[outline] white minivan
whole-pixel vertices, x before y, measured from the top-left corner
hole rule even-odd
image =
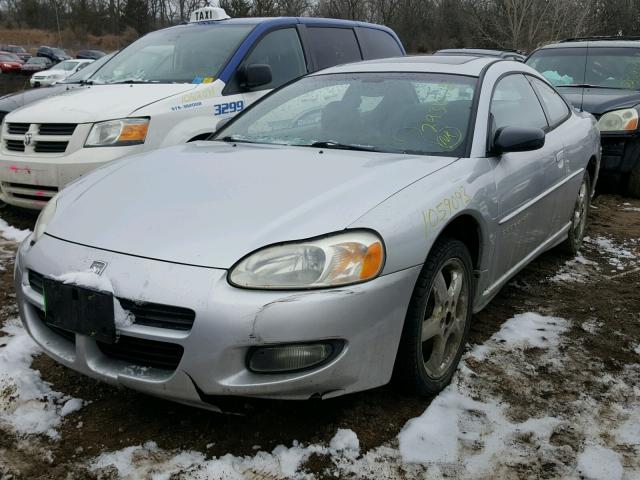
[[[392,30],[382,26],[358,22],[317,18],[252,18],[230,19],[220,7],[206,7],[192,13],[190,23],[149,33],[118,53],[86,81],[86,85],[13,111],[4,118],[0,141],[0,200],[16,206],[39,209],[64,186],[85,173],[99,166],[127,155],[206,138],[215,131],[219,122],[235,115],[269,91],[307,73],[346,62],[405,55],[402,44]]]

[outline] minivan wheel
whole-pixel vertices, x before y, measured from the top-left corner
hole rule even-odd
[[[442,237],[435,243],[429,256],[422,269],[412,295],[405,322],[394,370],[395,379],[410,391],[424,395],[431,395],[439,392],[449,383],[458,365],[468,338],[472,311],[473,288],[472,275],[472,262],[468,249],[461,241]]]
[[[563,249],[570,254],[575,255],[582,246],[587,223],[588,216],[590,205],[591,180],[589,174],[585,174],[578,193],[572,214],[571,221],[571,225],[568,233],[568,237],[562,245]]]

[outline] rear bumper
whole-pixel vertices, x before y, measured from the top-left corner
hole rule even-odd
[[[296,292],[273,292],[236,289],[227,283],[225,270],[179,265],[109,252],[65,242],[45,235],[31,248],[28,239],[21,245],[16,262],[15,284],[21,317],[30,334],[49,356],[68,367],[100,380],[191,405],[210,406],[210,398],[218,396],[238,396],[287,399],[308,399],[312,397],[330,397],[380,386],[390,380],[408,304],[420,267],[384,276],[367,283],[338,289]],[[116,297],[184,307],[197,312],[191,331],[182,331],[134,324],[120,332],[122,337],[179,345],[184,351],[174,369],[149,367],[134,359],[124,360],[105,352],[94,339],[79,334],[63,335],[47,326],[38,311],[43,309],[43,296],[29,282],[29,270],[53,276],[67,272],[85,270],[97,259],[109,264],[104,274],[113,282]],[[273,374],[255,374],[246,367],[247,353],[251,347],[284,343],[313,342],[323,340],[341,340],[345,342],[343,350],[327,364],[304,372]]]

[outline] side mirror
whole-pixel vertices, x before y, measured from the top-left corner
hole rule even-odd
[[[272,70],[270,66],[265,64],[250,64],[244,68],[244,76],[243,86],[249,88],[253,88],[265,85],[271,83],[273,78],[272,74]]]
[[[502,127],[496,132],[493,143],[493,152],[498,155],[510,152],[520,152],[537,150],[543,147],[545,143],[545,132],[541,129],[535,128],[513,127]]]

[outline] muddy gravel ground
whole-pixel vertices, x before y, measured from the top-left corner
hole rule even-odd
[[[553,418],[545,439],[523,434],[520,427],[508,439],[487,419],[472,444],[462,442],[456,457],[438,465],[409,465],[406,455],[398,455],[398,434],[411,418],[420,417],[434,400],[401,393],[392,384],[379,389],[325,401],[289,402],[239,400],[247,410],[245,415],[223,415],[186,407],[94,381],[57,364],[43,354],[35,355],[31,366],[57,392],[86,401],[83,407],[61,418],[57,436],[20,434],[0,421],[0,479],[88,478],[214,478],[193,475],[208,460],[226,455],[249,458],[259,452],[270,452],[279,445],[328,445],[338,429],[352,429],[359,441],[359,451],[350,458],[348,468],[324,451],[305,455],[293,476],[323,478],[640,478],[640,446],[634,437],[620,440],[622,428],[638,428],[640,396],[640,202],[607,195],[594,200],[585,245],[580,255],[574,259],[557,250],[545,253],[514,278],[482,312],[474,316],[469,349],[480,344],[494,350],[490,357],[471,354],[465,359],[458,382],[475,402],[492,397],[505,411],[505,425],[525,425],[529,418]],[[527,311],[568,320],[556,349],[532,347],[503,350],[494,336],[508,319]],[[0,327],[18,315],[11,280],[16,242],[2,241],[0,251],[4,253],[4,269],[0,273]],[[129,473],[115,465],[96,468],[97,455],[151,442],[157,443],[157,449],[129,460],[149,464]],[[0,207],[0,218],[18,228],[33,228],[34,215],[5,206]],[[598,464],[587,470],[590,448],[604,448],[615,459],[613,470],[604,470],[603,477],[598,477]],[[160,475],[153,465],[163,465],[178,452],[199,452],[195,462],[173,466]],[[465,460],[482,451],[492,454],[491,471],[473,470]],[[289,478],[287,474],[247,468],[240,478]],[[11,393],[0,388],[0,399],[5,395],[4,409],[11,408]],[[488,410],[468,408],[476,417],[489,415]],[[489,438],[498,439],[490,451]]]

